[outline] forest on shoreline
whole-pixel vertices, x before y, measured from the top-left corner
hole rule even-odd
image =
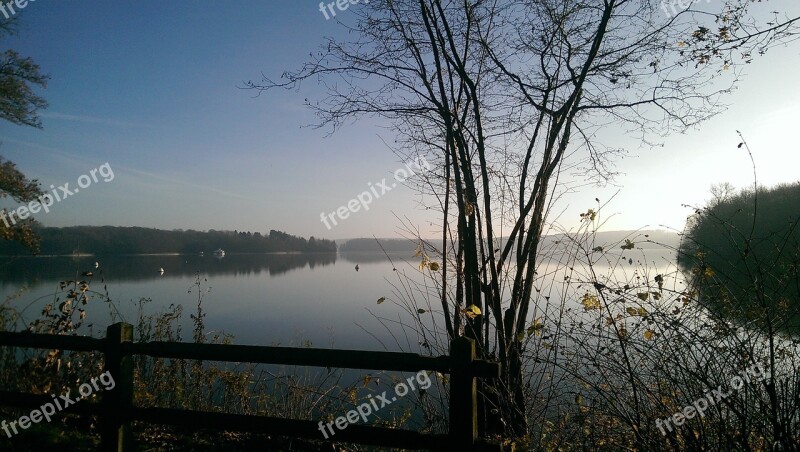
[[[139,254],[189,254],[210,253],[217,249],[222,249],[227,253],[267,253],[288,252],[311,253],[336,253],[336,243],[330,240],[298,237],[284,232],[272,230],[266,235],[259,232],[227,231],[163,230],[139,227],[83,226],[57,228],[45,227],[35,230],[41,240],[39,255],[62,255],[85,254],[108,255]],[[0,241],[0,255],[12,256],[31,255],[31,251],[20,243],[8,241]]]
[[[728,183],[713,188],[714,198],[690,219],[678,258],[681,269],[705,276],[701,288],[709,307],[716,310],[725,317],[749,321],[758,318],[764,309],[779,314],[778,329],[795,332],[800,330],[800,288],[798,276],[800,265],[800,182],[735,192]]]

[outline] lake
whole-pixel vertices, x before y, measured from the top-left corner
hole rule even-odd
[[[197,308],[197,289],[194,285],[198,274],[204,279],[200,289],[210,289],[203,300],[207,331],[222,331],[235,335],[235,343],[258,345],[298,345],[308,341],[319,347],[354,348],[380,350],[385,348],[370,335],[386,338],[385,330],[367,309],[394,317],[401,311],[390,303],[376,304],[380,297],[391,298],[391,288],[386,279],[394,276],[393,268],[383,255],[348,259],[330,254],[269,254],[229,255],[221,259],[208,256],[169,255],[96,257],[27,257],[10,259],[0,266],[0,293],[4,298],[22,291],[11,303],[22,311],[26,324],[35,319],[47,303],[52,303],[62,280],[88,279],[92,291],[107,293],[124,321],[135,323],[138,299],[149,298],[147,313],[155,313],[172,304],[183,304],[185,325],[189,325],[189,314]],[[96,297],[87,308],[86,323],[92,323],[97,330],[109,324],[111,307]],[[86,270],[95,273],[91,279],[81,276]],[[191,329],[184,327],[184,338],[191,338]]]
[[[408,322],[409,314],[398,304],[398,273],[409,276],[413,281],[420,282],[416,259],[410,253],[391,254],[392,264],[385,255],[375,253],[323,254],[230,254],[219,260],[211,256],[188,255],[23,257],[7,259],[0,267],[0,293],[4,298],[22,291],[11,303],[22,312],[26,324],[37,318],[45,305],[54,301],[61,281],[89,279],[91,290],[109,295],[114,308],[97,297],[87,306],[86,324],[92,324],[97,336],[110,322],[112,309],[126,322],[135,323],[139,298],[149,298],[145,313],[154,314],[173,304],[182,304],[184,311],[184,340],[191,339],[190,314],[197,309],[197,274],[202,277],[201,289],[211,289],[202,299],[207,331],[233,333],[235,343],[253,345],[303,345],[307,340],[317,347],[418,351],[421,340],[412,332],[404,332],[398,322]],[[673,259],[667,250],[648,250],[647,255],[630,263],[599,263],[598,273],[610,272],[628,280],[637,270],[640,260],[649,261],[655,272],[669,267]],[[86,270],[95,273],[91,278],[81,277]],[[552,266],[567,270],[554,259]],[[379,305],[376,300],[384,296],[388,301]]]

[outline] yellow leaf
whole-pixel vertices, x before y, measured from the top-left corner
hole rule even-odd
[[[645,331],[643,337],[647,340],[653,340],[655,334],[651,329],[650,331],[649,329]]]
[[[482,311],[478,307],[473,304],[468,306],[464,309],[461,311],[469,318],[473,318],[478,315],[481,315]]]
[[[600,300],[595,295],[591,295],[587,292],[582,298],[581,303],[583,304],[585,311],[589,311],[595,309],[600,309],[601,305]]]
[[[581,213],[580,216],[584,221],[595,221],[596,217],[596,212],[592,209],[588,209],[586,213]]]
[[[474,212],[474,208],[472,204],[468,202],[466,202],[465,205],[465,215],[469,217],[470,216],[472,216]]]
[[[440,266],[437,262],[430,262],[428,266],[431,271],[438,271],[440,267]]]
[[[648,313],[646,309],[642,307],[637,308],[631,307],[629,307],[625,309],[627,313],[632,316],[646,316]]]
[[[545,326],[541,323],[540,318],[536,318],[538,319],[535,319],[532,325],[528,327],[527,331],[527,335],[530,336],[531,334],[535,334],[536,336],[540,336],[544,327]]]
[[[618,335],[620,339],[626,339],[628,335],[627,329],[623,327],[620,327],[618,331]]]

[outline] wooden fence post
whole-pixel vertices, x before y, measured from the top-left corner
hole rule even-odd
[[[478,435],[477,402],[476,382],[471,371],[472,364],[475,359],[475,346],[473,340],[462,336],[451,341],[450,354],[452,365],[450,379],[450,403],[449,407],[450,425],[450,437],[452,450],[469,451],[474,449]]]
[[[129,355],[123,354],[120,345],[125,342],[133,342],[133,326],[125,323],[117,323],[107,327],[105,358],[105,370],[110,372],[115,384],[113,389],[103,394],[103,414],[101,418],[102,450],[108,452],[126,452],[132,450],[132,443],[129,422],[133,400],[133,358]]]

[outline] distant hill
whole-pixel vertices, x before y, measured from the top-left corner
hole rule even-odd
[[[611,246],[620,243],[624,243],[625,239],[632,240],[637,248],[646,249],[677,249],[680,241],[680,236],[674,232],[659,230],[638,230],[636,231],[614,231],[598,232],[594,238],[595,244],[599,246],[607,245]],[[389,239],[359,238],[345,241],[339,247],[340,253],[380,253],[384,250],[388,253],[413,253],[418,243],[408,239]],[[556,234],[543,237],[540,249],[550,248],[557,242],[564,242],[568,239],[568,235],[562,234]],[[505,244],[505,238],[500,242]],[[439,243],[434,240],[434,244]]]
[[[680,235],[674,232],[659,230],[630,230],[628,231],[611,231],[597,232],[594,237],[594,243],[598,246],[613,246],[625,242],[626,239],[634,243],[637,248],[646,249],[663,249],[665,248],[677,250],[680,243]],[[563,241],[569,236],[565,234],[555,234],[544,237],[542,245],[546,246],[556,241]]]
[[[365,238],[349,239],[339,246],[339,252],[344,253],[381,253],[385,251],[388,253],[413,253],[417,246],[417,242],[407,239],[385,239]]]
[[[225,231],[163,230],[138,227],[84,226],[58,228],[39,228],[35,230],[41,238],[41,255],[95,254],[103,255],[140,254],[167,254],[171,253],[188,254],[210,253],[220,248],[227,253],[268,253],[272,252],[329,253],[336,253],[336,243],[329,240],[297,237],[283,232],[272,230],[266,235],[256,232]],[[29,255],[31,252],[16,242],[0,241],[0,255]]]

